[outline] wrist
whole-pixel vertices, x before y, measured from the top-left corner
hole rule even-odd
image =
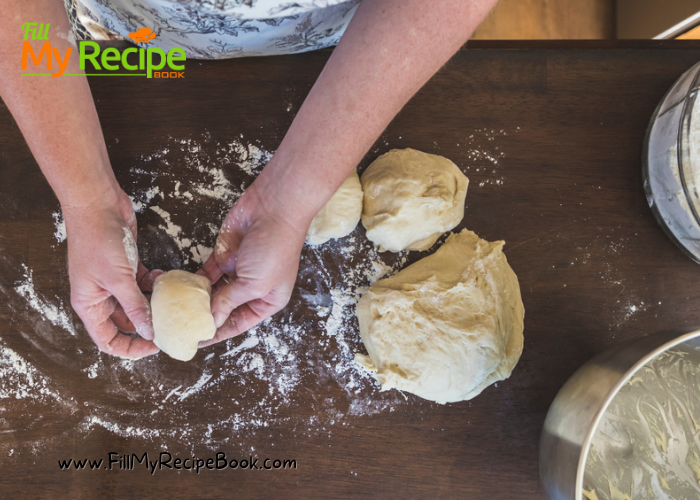
[[[279,150],[266,166],[252,185],[255,189],[265,210],[281,218],[306,233],[313,219],[331,197],[346,178],[350,170],[342,165],[334,165],[330,162],[318,163],[309,158],[286,158]]]
[[[69,173],[64,170],[64,174],[60,179],[60,183],[53,188],[64,211],[74,211],[79,212],[98,209],[121,209],[122,197],[126,195],[121,189],[108,163],[97,161],[84,166]]]
[[[48,155],[44,154],[35,155],[43,173],[53,189],[64,211],[83,211],[87,209],[114,207],[119,207],[122,191],[114,175],[106,151],[100,152],[102,148],[86,147],[78,158],[69,158],[62,154]]]
[[[63,215],[66,222],[77,220],[85,221],[102,219],[106,217],[114,217],[123,218],[128,224],[130,220],[135,217],[130,198],[123,192],[119,186],[111,184],[97,188],[88,196],[65,196],[59,198]]]
[[[315,215],[321,207],[315,208],[314,197],[319,194],[313,185],[304,184],[304,179],[294,171],[290,164],[284,164],[273,157],[251,186],[257,199],[258,210],[265,212],[267,216],[280,219],[305,234]]]
[[[237,203],[250,221],[265,219],[274,221],[285,226],[304,240],[312,219],[315,214],[309,215],[301,204],[293,203],[284,191],[283,184],[279,183],[275,176],[265,175],[261,173],[255,181],[250,185]]]

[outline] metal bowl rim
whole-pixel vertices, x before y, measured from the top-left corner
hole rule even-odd
[[[589,427],[588,431],[583,442],[577,468],[575,486],[575,500],[583,500],[583,477],[592,439],[606,410],[622,388],[639,370],[661,354],[674,347],[695,338],[700,338],[700,330],[696,330],[682,335],[662,345],[651,351],[638,360],[620,379],[607,394],[603,403],[599,408]]]
[[[645,131],[642,152],[642,173],[644,189],[647,202],[657,223],[667,237],[688,257],[700,265],[700,257],[693,254],[673,232],[664,219],[655,201],[651,187],[651,180],[649,160],[649,143],[652,131],[657,118],[667,114],[676,107],[681,106],[681,116],[678,133],[676,138],[677,156],[681,154],[682,149],[680,127],[684,120],[686,112],[686,102],[691,92],[700,93],[700,88],[697,84],[700,78],[700,62],[697,62],[682,74],[678,78],[666,92],[655,108]],[[666,108],[663,113],[659,113],[668,98],[687,74],[695,72],[693,79],[684,97]],[[681,190],[690,208],[694,202],[689,197],[683,181],[681,181]],[[682,164],[679,157],[678,164],[679,175],[682,179]],[[699,225],[700,221],[691,207],[691,214]]]

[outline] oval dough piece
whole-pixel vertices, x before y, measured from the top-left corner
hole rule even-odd
[[[210,305],[211,297],[211,284],[208,278],[180,270],[173,270],[160,275],[155,280],[151,303],[155,336],[154,343],[170,357],[183,361],[189,361],[195,356],[199,341],[208,340],[214,337],[216,328]]]
[[[464,216],[464,205],[469,180],[452,161],[441,156],[424,153],[413,149],[395,150],[378,157],[362,175],[361,181],[364,197],[362,221],[367,231],[367,238],[379,246],[381,251],[426,250],[432,246],[440,235],[458,225]]]
[[[392,277],[378,281],[362,296],[357,308],[361,336],[370,357],[356,354],[356,360],[367,368],[374,369],[382,390],[396,388],[439,403],[454,402],[473,398],[491,384],[509,377],[521,354],[523,346],[524,310],[517,278],[502,251],[503,241],[489,243],[468,230],[450,236],[444,245],[432,255],[424,258]]]
[[[340,238],[348,235],[355,229],[362,213],[363,199],[363,192],[359,177],[355,169],[313,220],[309,229],[306,242],[312,245],[318,245],[324,243],[332,238]]]

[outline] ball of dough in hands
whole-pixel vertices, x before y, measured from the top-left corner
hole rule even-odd
[[[491,384],[509,377],[521,354],[523,346],[524,310],[517,278],[502,251],[503,241],[487,242],[468,230],[450,236],[441,248],[392,277],[378,281],[361,297],[357,309],[361,336],[370,357],[356,354],[356,360],[365,367],[374,370],[383,390],[397,388],[440,403],[453,402],[474,398]]]
[[[206,277],[179,270],[173,270],[160,275],[155,280],[151,302],[154,331],[154,343],[170,357],[183,361],[189,361],[196,355],[199,341],[208,340],[214,337],[216,328],[211,309],[211,283]]]
[[[362,221],[367,231],[367,238],[384,250],[397,252],[405,249],[423,251],[431,247],[443,233],[457,226],[464,216],[464,204],[469,180],[452,161],[443,157],[410,149],[392,150],[376,159],[362,175],[361,180],[364,197]]]
[[[341,238],[351,233],[356,227],[361,215],[363,202],[363,192],[357,172],[353,171],[313,220],[309,229],[306,242],[312,245],[318,245],[324,243],[332,238]]]

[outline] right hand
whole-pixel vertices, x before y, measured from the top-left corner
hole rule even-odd
[[[208,346],[242,333],[281,310],[289,301],[295,284],[301,251],[308,229],[308,223],[294,223],[270,208],[275,198],[260,189],[261,182],[257,179],[244,193],[229,212],[221,228],[214,251],[198,273],[206,275],[215,286],[212,302],[212,310],[217,328],[216,334],[211,340],[200,342],[200,347]],[[225,274],[226,278],[219,281]]]
[[[136,248],[136,220],[130,198],[121,189],[113,196],[105,196],[84,207],[62,207],[67,231],[69,275],[71,287],[71,304],[99,349],[104,352],[124,358],[137,359],[160,351],[152,341],[154,337],[150,305],[141,290],[152,291],[153,281],[160,271],[149,272],[140,262]],[[137,332],[141,337],[128,335]]]

